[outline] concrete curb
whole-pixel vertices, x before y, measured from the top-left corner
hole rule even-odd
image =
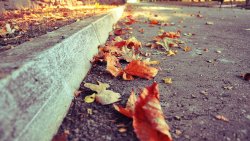
[[[123,6],[111,10],[108,14],[87,19],[83,21],[77,22],[54,31],[35,39],[32,41],[24,43],[13,49],[0,53],[0,133],[0,141],[18,140],[25,141],[29,140],[32,141],[49,141],[56,132],[66,114],[72,100],[74,91],[78,89],[81,82],[91,67],[90,61],[94,55],[98,52],[98,46],[107,40],[109,33],[112,29],[112,25],[118,21],[122,14],[125,7]]]

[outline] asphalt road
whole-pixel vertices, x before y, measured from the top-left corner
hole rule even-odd
[[[94,66],[84,81],[95,83],[99,81],[111,84],[111,89],[122,94],[122,99],[121,103],[125,103],[129,95],[132,88],[136,89],[151,85],[153,81],[157,81],[160,86],[161,105],[167,121],[171,129],[171,133],[175,141],[191,140],[196,141],[206,140],[211,141],[217,140],[222,141],[250,141],[250,82],[242,79],[238,76],[250,72],[250,11],[242,9],[230,8],[209,8],[199,7],[169,6],[166,4],[145,4],[133,5],[130,9],[132,14],[142,21],[152,17],[172,23],[172,26],[157,26],[151,27],[148,23],[139,22],[132,25],[133,31],[129,36],[134,36],[144,44],[150,42],[160,29],[167,31],[175,31],[179,30],[183,33],[192,33],[192,36],[182,36],[181,40],[185,41],[187,45],[191,47],[193,51],[187,52],[179,50],[176,56],[168,57],[163,54],[157,54],[157,50],[153,50],[145,47],[144,51],[153,54],[149,57],[153,60],[159,60],[161,69],[156,77],[152,80],[146,80],[137,78],[133,81],[124,81],[120,78],[113,78],[110,74],[105,71],[105,65],[100,65]],[[93,93],[82,86],[79,89],[83,91],[79,97],[74,100],[68,114],[60,128],[58,133],[69,131],[69,140],[115,140],[137,140],[132,127],[132,121],[119,114],[110,106],[105,106],[95,103],[90,104],[84,103],[83,99],[85,95]],[[170,77],[174,80],[171,85],[163,84],[162,77]],[[216,119],[215,115],[221,115],[227,118],[228,122]],[[118,131],[121,124],[125,125],[127,131],[122,133]],[[92,109],[94,114],[88,114],[86,109]],[[144,33],[137,32],[140,28],[144,29]],[[202,14],[202,18],[196,16]],[[206,25],[207,22],[213,25]]]

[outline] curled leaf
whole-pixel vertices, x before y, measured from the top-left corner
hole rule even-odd
[[[105,57],[106,62],[107,60],[107,65],[106,70],[111,73],[114,77],[116,77],[122,74],[122,69],[120,64],[117,58],[117,57],[114,56],[110,54],[106,54]]]
[[[127,104],[126,102],[126,107],[124,108],[121,106],[115,105],[115,104],[113,105],[116,110],[122,114],[130,118],[132,118],[134,113],[135,105],[135,103],[137,99],[135,94],[134,91],[132,91],[129,98],[128,99]]]
[[[144,89],[143,90],[138,99],[136,103],[135,108],[133,119],[133,124],[134,130],[138,138],[142,141],[147,141],[151,140],[154,141],[170,141],[173,139],[172,138],[169,131],[170,129],[166,122],[165,123],[164,115],[161,108],[159,100],[159,92],[158,85],[157,83],[153,83],[153,85]]]
[[[131,75],[136,76],[147,79],[151,79],[156,76],[157,72],[158,74],[158,69],[157,69],[153,67],[148,66],[143,62],[138,60],[134,60],[131,62],[125,67],[124,72]]]

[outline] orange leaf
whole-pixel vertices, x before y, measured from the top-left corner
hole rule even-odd
[[[122,114],[130,118],[132,118],[134,113],[135,105],[135,103],[137,99],[135,94],[134,91],[132,91],[129,98],[128,99],[127,104],[126,102],[126,107],[124,108],[115,104],[113,105],[116,110]]]
[[[124,80],[134,80],[133,76],[128,74],[124,72],[123,71],[123,75],[122,76]]]
[[[163,113],[160,105],[159,98],[159,92],[158,85],[155,81],[152,86],[145,88],[140,95],[135,105],[135,109],[133,117],[133,124],[134,130],[137,136],[140,140],[141,141],[172,141],[172,139],[169,131],[169,127],[165,121]]]
[[[105,54],[105,59],[107,62],[107,66],[106,70],[112,74],[112,75],[116,77],[122,74],[122,69],[120,64],[117,58],[109,53],[107,54]]]
[[[155,25],[159,24],[159,21],[155,20],[151,20],[150,23],[150,24],[154,24]]]
[[[151,79],[156,76],[157,72],[158,74],[158,69],[157,69],[153,67],[148,66],[143,62],[138,60],[134,60],[132,61],[125,67],[124,72],[131,75],[140,77],[142,78]]]
[[[188,52],[192,50],[191,47],[190,47],[187,46],[182,49],[186,52]]]

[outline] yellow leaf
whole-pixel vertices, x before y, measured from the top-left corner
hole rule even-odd
[[[167,52],[167,56],[173,56],[177,54],[171,50],[170,50],[168,51]]]
[[[96,94],[95,93],[91,95],[85,97],[84,100],[86,103],[91,103],[95,101],[95,98]]]
[[[101,91],[105,90],[110,87],[110,85],[106,83],[102,83],[98,81],[98,85],[90,83],[85,83],[84,86],[92,90],[97,92],[98,93],[103,92]]]
[[[98,81],[99,84],[98,85],[90,83],[85,83],[84,86],[92,90],[97,92],[97,94],[85,97],[85,102],[90,103],[94,101],[95,100],[103,105],[111,104],[120,100],[119,98],[121,97],[120,94],[110,90],[105,90],[110,87],[109,84],[105,83],[102,83]]]
[[[168,84],[172,84],[172,78],[164,77],[166,78],[163,78],[164,83]]]
[[[96,101],[103,105],[111,104],[116,102],[121,100],[119,98],[122,96],[118,93],[114,92],[110,90],[105,90],[100,93],[96,95]]]
[[[150,58],[148,58],[142,61],[147,65],[155,65],[161,63],[158,61],[150,61]]]

